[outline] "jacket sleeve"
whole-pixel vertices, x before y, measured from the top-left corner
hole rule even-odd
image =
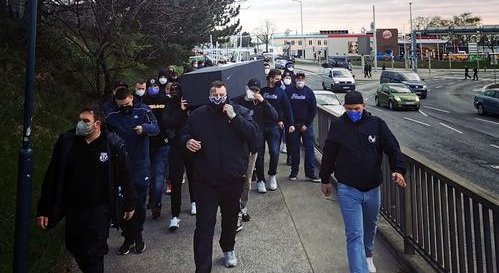
[[[268,101],[269,100],[264,99],[261,104],[261,105],[263,112],[264,118],[266,122],[274,122],[274,123],[278,121],[278,114],[276,110]]]
[[[180,109],[174,109],[170,111],[165,111],[163,112],[162,121],[162,125],[165,129],[166,130],[174,129],[178,127],[179,125],[184,124],[186,119],[187,119],[187,112]]]
[[[290,126],[294,125],[294,120],[290,102],[289,101],[287,94],[283,91],[283,95],[281,99],[281,106],[283,110],[284,114],[285,121],[288,126]]]
[[[388,156],[391,172],[398,172],[404,175],[406,171],[405,163],[404,158],[401,152],[399,144],[397,140],[390,130],[387,125],[384,121],[380,119],[379,128],[382,135],[382,151]]]
[[[147,111],[145,115],[145,120],[142,126],[145,134],[150,136],[154,136],[159,134],[160,130],[157,120],[153,113],[152,114],[151,110],[147,109]]]
[[[187,120],[185,125],[181,131],[179,137],[179,141],[178,143],[184,148],[185,148],[187,141],[194,138],[192,131],[192,127],[193,127],[192,123],[192,119],[189,117]]]
[[[243,109],[240,108],[236,110],[237,115],[231,120],[228,122],[231,124],[232,128],[234,128],[238,134],[247,140],[254,139],[256,138],[257,125],[252,118],[247,109],[243,108]]]
[[[61,161],[63,143],[62,136],[59,136],[54,146],[51,160],[46,171],[42,186],[40,199],[38,200],[37,207],[37,216],[45,216],[47,217],[52,216],[53,212],[49,211],[53,204],[54,200],[54,196],[56,195],[57,179],[58,172],[57,171]]]
[[[308,97],[309,102],[307,106],[308,106],[308,114],[306,122],[306,126],[309,127],[310,127],[317,113],[317,105],[315,96],[312,90],[308,89],[309,96]]]
[[[135,186],[133,179],[132,168],[130,160],[123,141],[121,139],[116,150],[118,154],[118,162],[116,162],[117,173],[120,177],[117,177],[118,181],[118,185],[122,187],[124,200],[123,201],[123,212],[129,212],[135,209],[135,201],[137,196]]]
[[[331,123],[327,140],[326,138],[325,144],[322,155],[321,166],[319,176],[321,179],[321,183],[326,184],[330,183],[330,178],[331,174],[335,172],[335,164],[337,153],[338,153],[339,145],[332,140],[333,128],[333,123]]]

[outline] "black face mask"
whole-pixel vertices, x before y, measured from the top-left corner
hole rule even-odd
[[[128,105],[129,106],[120,106],[119,109],[120,113],[123,114],[128,115],[126,114],[131,114],[132,110],[132,106]]]

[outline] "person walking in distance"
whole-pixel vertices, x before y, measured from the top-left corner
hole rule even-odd
[[[136,213],[131,221],[125,222],[122,234],[125,238],[123,245],[119,248],[118,253],[121,255],[127,255],[132,250],[138,254],[144,252],[146,246],[143,240],[142,234],[146,211],[146,201],[150,178],[149,136],[153,136],[158,134],[160,130],[155,117],[147,105],[141,103],[135,102],[132,95],[128,89],[121,88],[116,91],[115,98],[116,107],[105,117],[105,121],[106,125],[120,136],[124,140],[126,148],[129,154],[132,165],[133,177],[137,193],[137,197],[135,201]]]
[[[469,74],[469,70],[468,66],[466,66],[464,67],[465,73],[464,80],[465,78],[465,80],[469,78],[471,79],[471,76]]]
[[[380,206],[381,165],[383,153],[387,154],[392,181],[400,187],[406,187],[404,176],[405,172],[405,164],[398,142],[384,121],[380,118],[372,115],[365,110],[365,103],[361,93],[357,91],[350,91],[345,97],[344,105],[346,112],[337,120],[331,123],[327,139],[324,147],[320,173],[321,183],[321,191],[327,196],[331,194],[332,186],[330,182],[330,177],[333,172],[338,184],[337,191],[340,208],[344,221],[347,244],[347,253],[350,272],[356,273],[377,272],[373,262],[374,241]]]
[[[115,134],[103,128],[100,106],[96,104],[90,104],[81,109],[76,127],[60,135],[54,147],[53,154],[44,178],[40,197],[37,207],[37,223],[40,228],[45,229],[53,228],[61,219],[65,217],[65,240],[66,248],[74,257],[81,271],[85,273],[99,273],[104,272],[104,256],[108,251],[107,241],[111,219],[116,223],[132,219],[135,208],[135,188],[133,183],[130,162],[123,141]],[[118,200],[118,192],[123,196],[123,200]]]
[[[193,177],[195,185],[194,193],[197,205],[196,224],[194,235],[194,257],[197,273],[206,272],[211,272],[212,264],[213,236],[217,213],[219,206],[221,212],[222,230],[220,240],[220,246],[224,254],[224,262],[226,267],[233,267],[237,265],[237,259],[234,251],[237,220],[240,205],[239,200],[241,195],[244,178],[248,163],[249,148],[248,141],[256,137],[256,125],[249,114],[249,110],[237,105],[231,105],[227,99],[227,91],[224,83],[220,81],[214,81],[211,86],[209,93],[209,103],[194,110],[188,118],[186,124],[181,133],[180,142],[192,153]]]
[[[478,68],[475,66],[473,69],[473,80],[479,81],[478,80]]]

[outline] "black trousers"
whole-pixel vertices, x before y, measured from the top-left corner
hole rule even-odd
[[[224,186],[217,187],[213,187],[200,183],[196,181],[196,187],[194,193],[197,203],[196,226],[194,237],[194,256],[197,273],[211,272],[212,264],[213,237],[218,207],[220,206],[221,214],[221,234],[219,243],[223,252],[234,250],[238,212],[240,208],[239,200],[241,195],[244,178],[242,177],[231,181],[225,181]]]
[[[192,180],[192,176],[191,163],[188,159],[185,153],[185,148],[176,145],[172,145],[170,149],[169,156],[169,170],[172,186],[171,201],[171,205],[172,217],[179,217],[180,213],[181,205],[181,193],[184,171],[188,172],[187,173],[189,186],[189,191],[191,203],[196,201],[193,195],[193,190],[194,184]]]
[[[143,224],[144,224],[146,213],[146,201],[149,185],[150,175],[150,171],[147,169],[138,169],[134,171],[134,176],[135,186],[137,194],[137,198],[135,201],[135,212],[132,218],[127,221],[123,221],[122,230],[122,234],[127,241],[141,241],[142,239]]]
[[[104,256],[108,251],[107,239],[109,234],[110,216],[108,205],[98,206],[98,207],[79,209],[70,209],[66,211],[65,232],[65,240],[66,248],[74,257],[79,267],[83,273],[100,273],[104,272]]]

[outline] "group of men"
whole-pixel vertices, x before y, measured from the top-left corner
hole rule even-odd
[[[339,184],[338,190],[348,243],[348,255],[351,272],[373,272],[372,253],[376,222],[379,209],[379,170],[381,151],[388,154],[395,182],[404,187],[403,174],[405,170],[398,144],[384,122],[365,111],[361,93],[353,91],[345,97],[346,114],[332,124],[324,152],[320,178],[316,175],[312,123],[317,111],[314,93],[305,83],[306,78],[303,72],[294,73],[293,65],[286,65],[286,70],[271,69],[267,64],[264,68],[267,83],[264,87],[257,79],[250,79],[243,95],[229,99],[229,93],[223,81],[213,81],[208,93],[208,104],[193,109],[184,98],[175,69],[161,70],[158,78],[137,81],[132,93],[124,81],[117,81],[113,89],[113,95],[101,105],[91,104],[81,109],[76,127],[60,135],[56,143],[43,185],[41,198],[38,203],[37,224],[44,229],[52,227],[65,216],[66,222],[66,247],[73,256],[83,272],[104,272],[103,257],[108,251],[107,240],[110,224],[121,227],[124,242],[117,252],[122,255],[144,252],[146,247],[142,234],[147,208],[151,209],[153,220],[161,215],[161,198],[165,179],[170,180],[172,189],[170,231],[179,228],[182,184],[186,172],[191,201],[191,214],[196,215],[196,227],[194,235],[194,258],[197,272],[210,272],[212,267],[212,244],[218,206],[222,215],[220,244],[227,268],[237,266],[237,260],[234,249],[236,233],[242,229],[242,222],[250,220],[247,206],[253,176],[256,176],[257,191],[261,194],[278,189],[277,170],[281,142],[285,148],[291,170],[287,180],[294,181],[298,178],[302,143],[305,151],[305,178],[314,182],[323,182],[321,189],[326,195],[331,193],[330,175],[334,172]],[[266,145],[269,150],[269,165],[265,176],[264,157]],[[367,134],[366,140],[358,141]],[[371,152],[373,156],[362,156]]]

